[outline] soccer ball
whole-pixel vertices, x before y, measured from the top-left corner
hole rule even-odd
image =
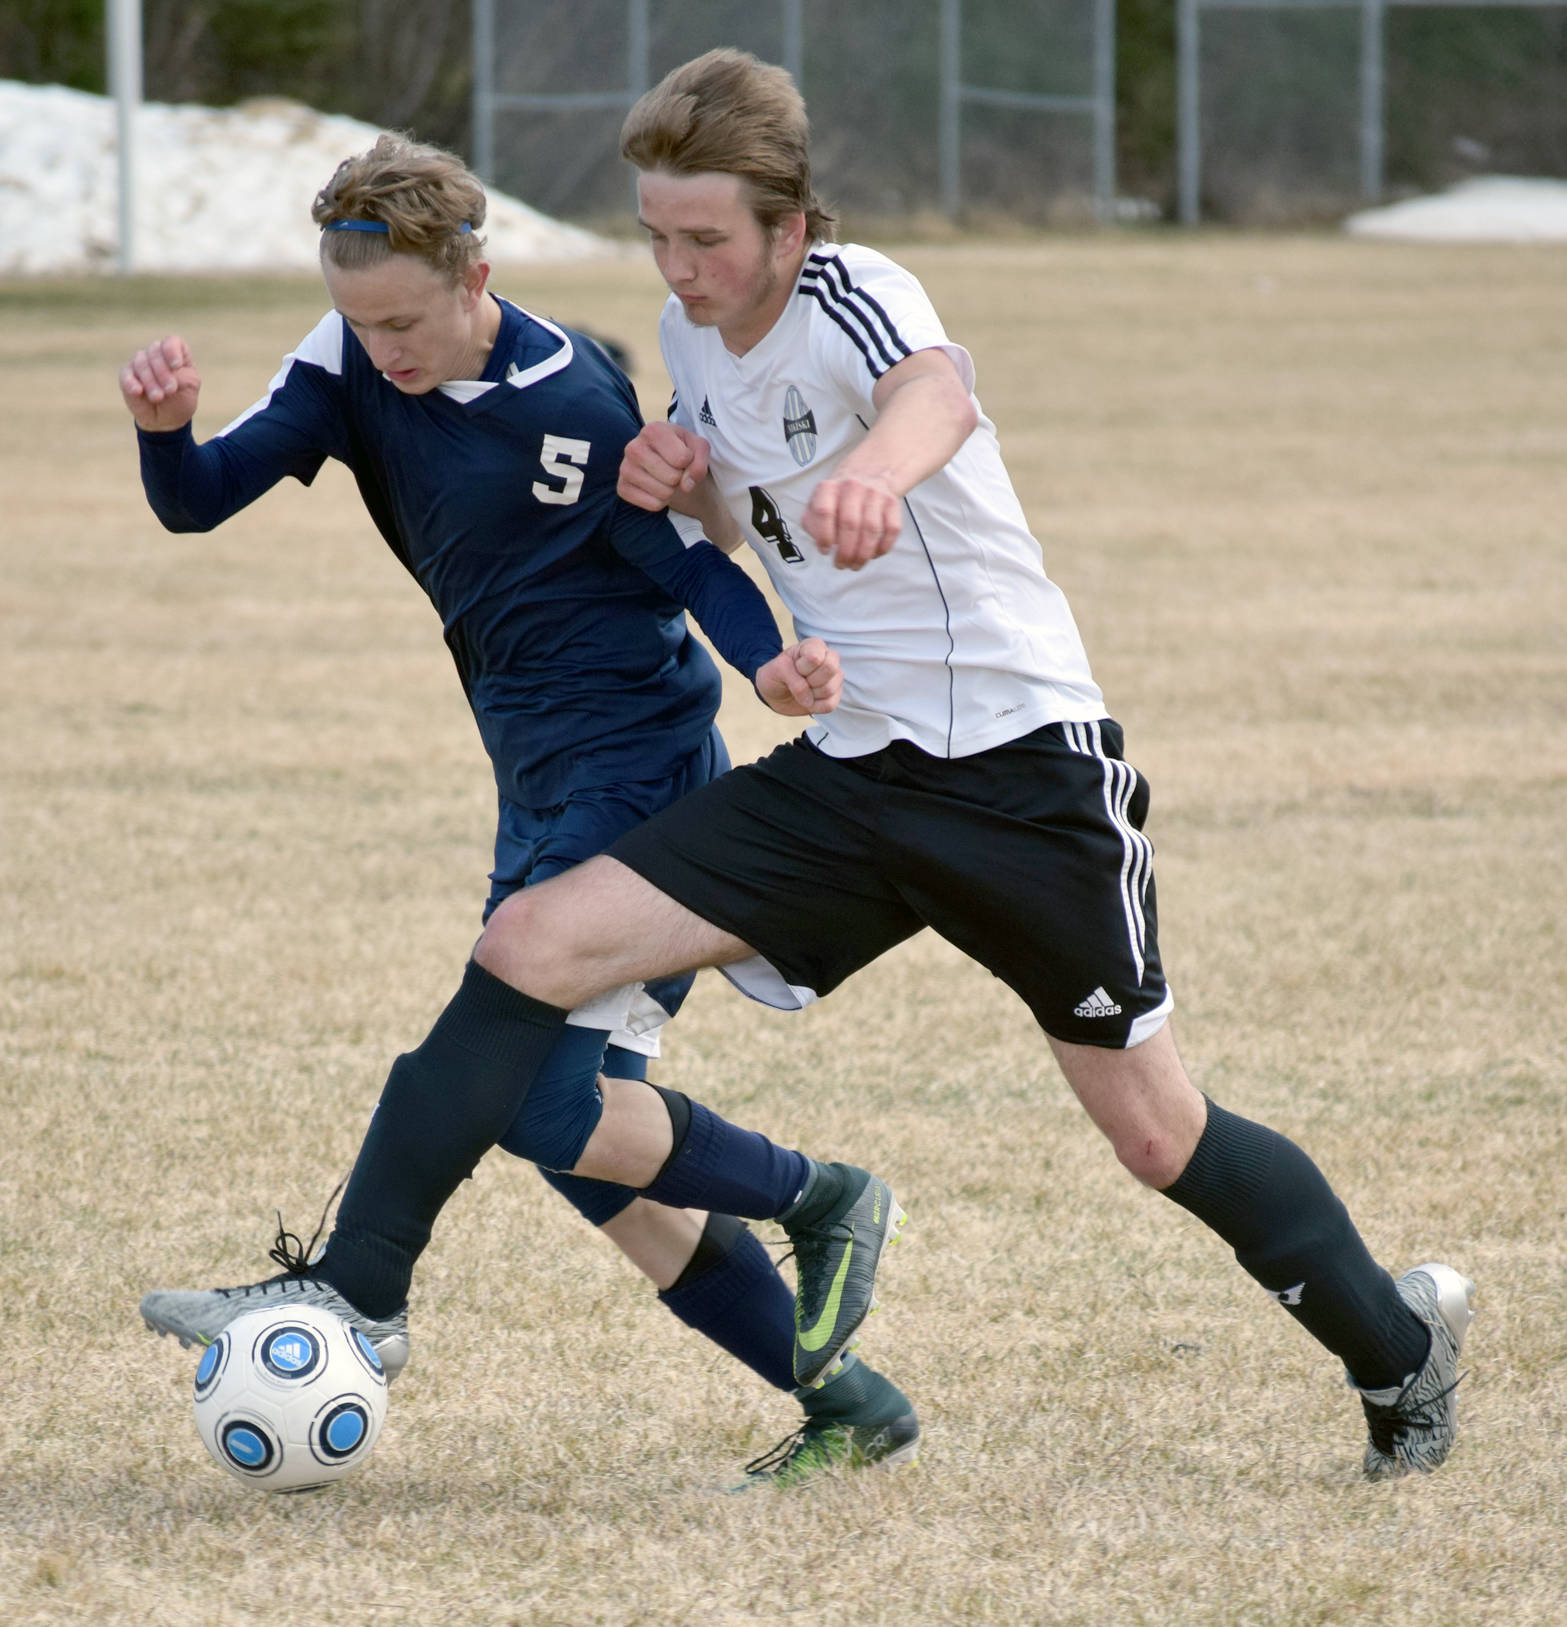
[[[381,1361],[368,1339],[338,1316],[309,1305],[252,1310],[236,1318],[203,1353],[194,1380],[194,1414],[197,1431],[218,1465],[260,1491],[295,1492],[317,1488],[353,1472],[369,1458],[386,1416],[387,1384]]]

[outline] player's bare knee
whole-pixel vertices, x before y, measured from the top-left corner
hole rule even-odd
[[[1162,1190],[1178,1179],[1190,1158],[1192,1149],[1186,1137],[1176,1137],[1154,1131],[1141,1130],[1134,1134],[1120,1134],[1111,1139],[1117,1158],[1124,1168],[1140,1182],[1156,1190]]]
[[[569,1010],[586,998],[585,982],[568,946],[548,931],[531,889],[525,888],[507,897],[495,910],[475,948],[473,957],[485,970],[535,999]]]

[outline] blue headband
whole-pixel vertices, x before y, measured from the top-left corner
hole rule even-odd
[[[387,223],[379,221],[343,219],[338,219],[325,224],[323,231],[353,231],[374,233],[389,235],[390,229]],[[471,223],[463,221],[457,231],[457,235],[469,234],[473,229]]]

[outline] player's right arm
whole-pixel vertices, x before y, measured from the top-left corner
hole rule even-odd
[[[150,432],[174,431],[190,423],[195,414],[201,381],[188,346],[178,335],[169,335],[138,351],[120,371],[119,380],[123,399],[138,427]]]
[[[689,428],[671,421],[648,423],[625,449],[617,487],[620,497],[637,507],[655,512],[667,507],[702,524],[705,537],[730,554],[744,541],[737,523],[708,473],[709,443]]]
[[[331,357],[329,341],[341,329],[335,312],[289,357],[262,400],[206,443],[196,444],[192,428],[201,382],[190,348],[176,335],[167,336],[137,352],[119,373],[122,398],[136,423],[143,485],[150,505],[164,527],[177,533],[210,530],[289,474],[309,485],[327,455],[346,456],[346,433],[340,401],[327,382],[326,368],[314,359]]]
[[[775,638],[777,632],[764,600],[738,566],[708,554],[712,564],[702,573],[694,569],[701,559],[702,544],[686,550],[678,576],[649,572],[696,615],[704,630],[731,663],[751,678],[758,695],[769,708],[783,716],[810,716],[835,710],[842,695],[841,659],[820,638],[807,638],[758,663],[741,654],[729,626],[737,600],[742,613],[754,603]],[[629,505],[653,513],[670,508],[700,522],[711,540],[713,528],[733,537],[723,551],[731,553],[742,543],[741,533],[706,475],[707,443],[681,426],[665,423],[648,426],[627,448],[616,490]],[[726,528],[708,520],[699,495],[705,486],[727,522]],[[674,433],[654,435],[644,444],[648,429]],[[692,461],[681,462],[687,451]]]

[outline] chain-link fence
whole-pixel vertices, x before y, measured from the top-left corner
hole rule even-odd
[[[1179,0],[1179,214],[1188,223],[1207,217],[1266,223],[1336,217],[1360,203],[1435,189],[1479,172],[1567,177],[1567,0]]]
[[[850,8],[825,0],[596,0],[474,0],[475,160],[487,179],[551,214],[589,220],[624,217],[631,182],[616,153],[619,125],[632,99],[674,66],[716,45],[736,46],[790,67],[801,84],[812,118],[817,187],[831,203],[864,216],[907,216],[937,210],[978,220],[992,213],[1033,221],[1107,214],[1114,192],[1114,0],[862,0]]]

